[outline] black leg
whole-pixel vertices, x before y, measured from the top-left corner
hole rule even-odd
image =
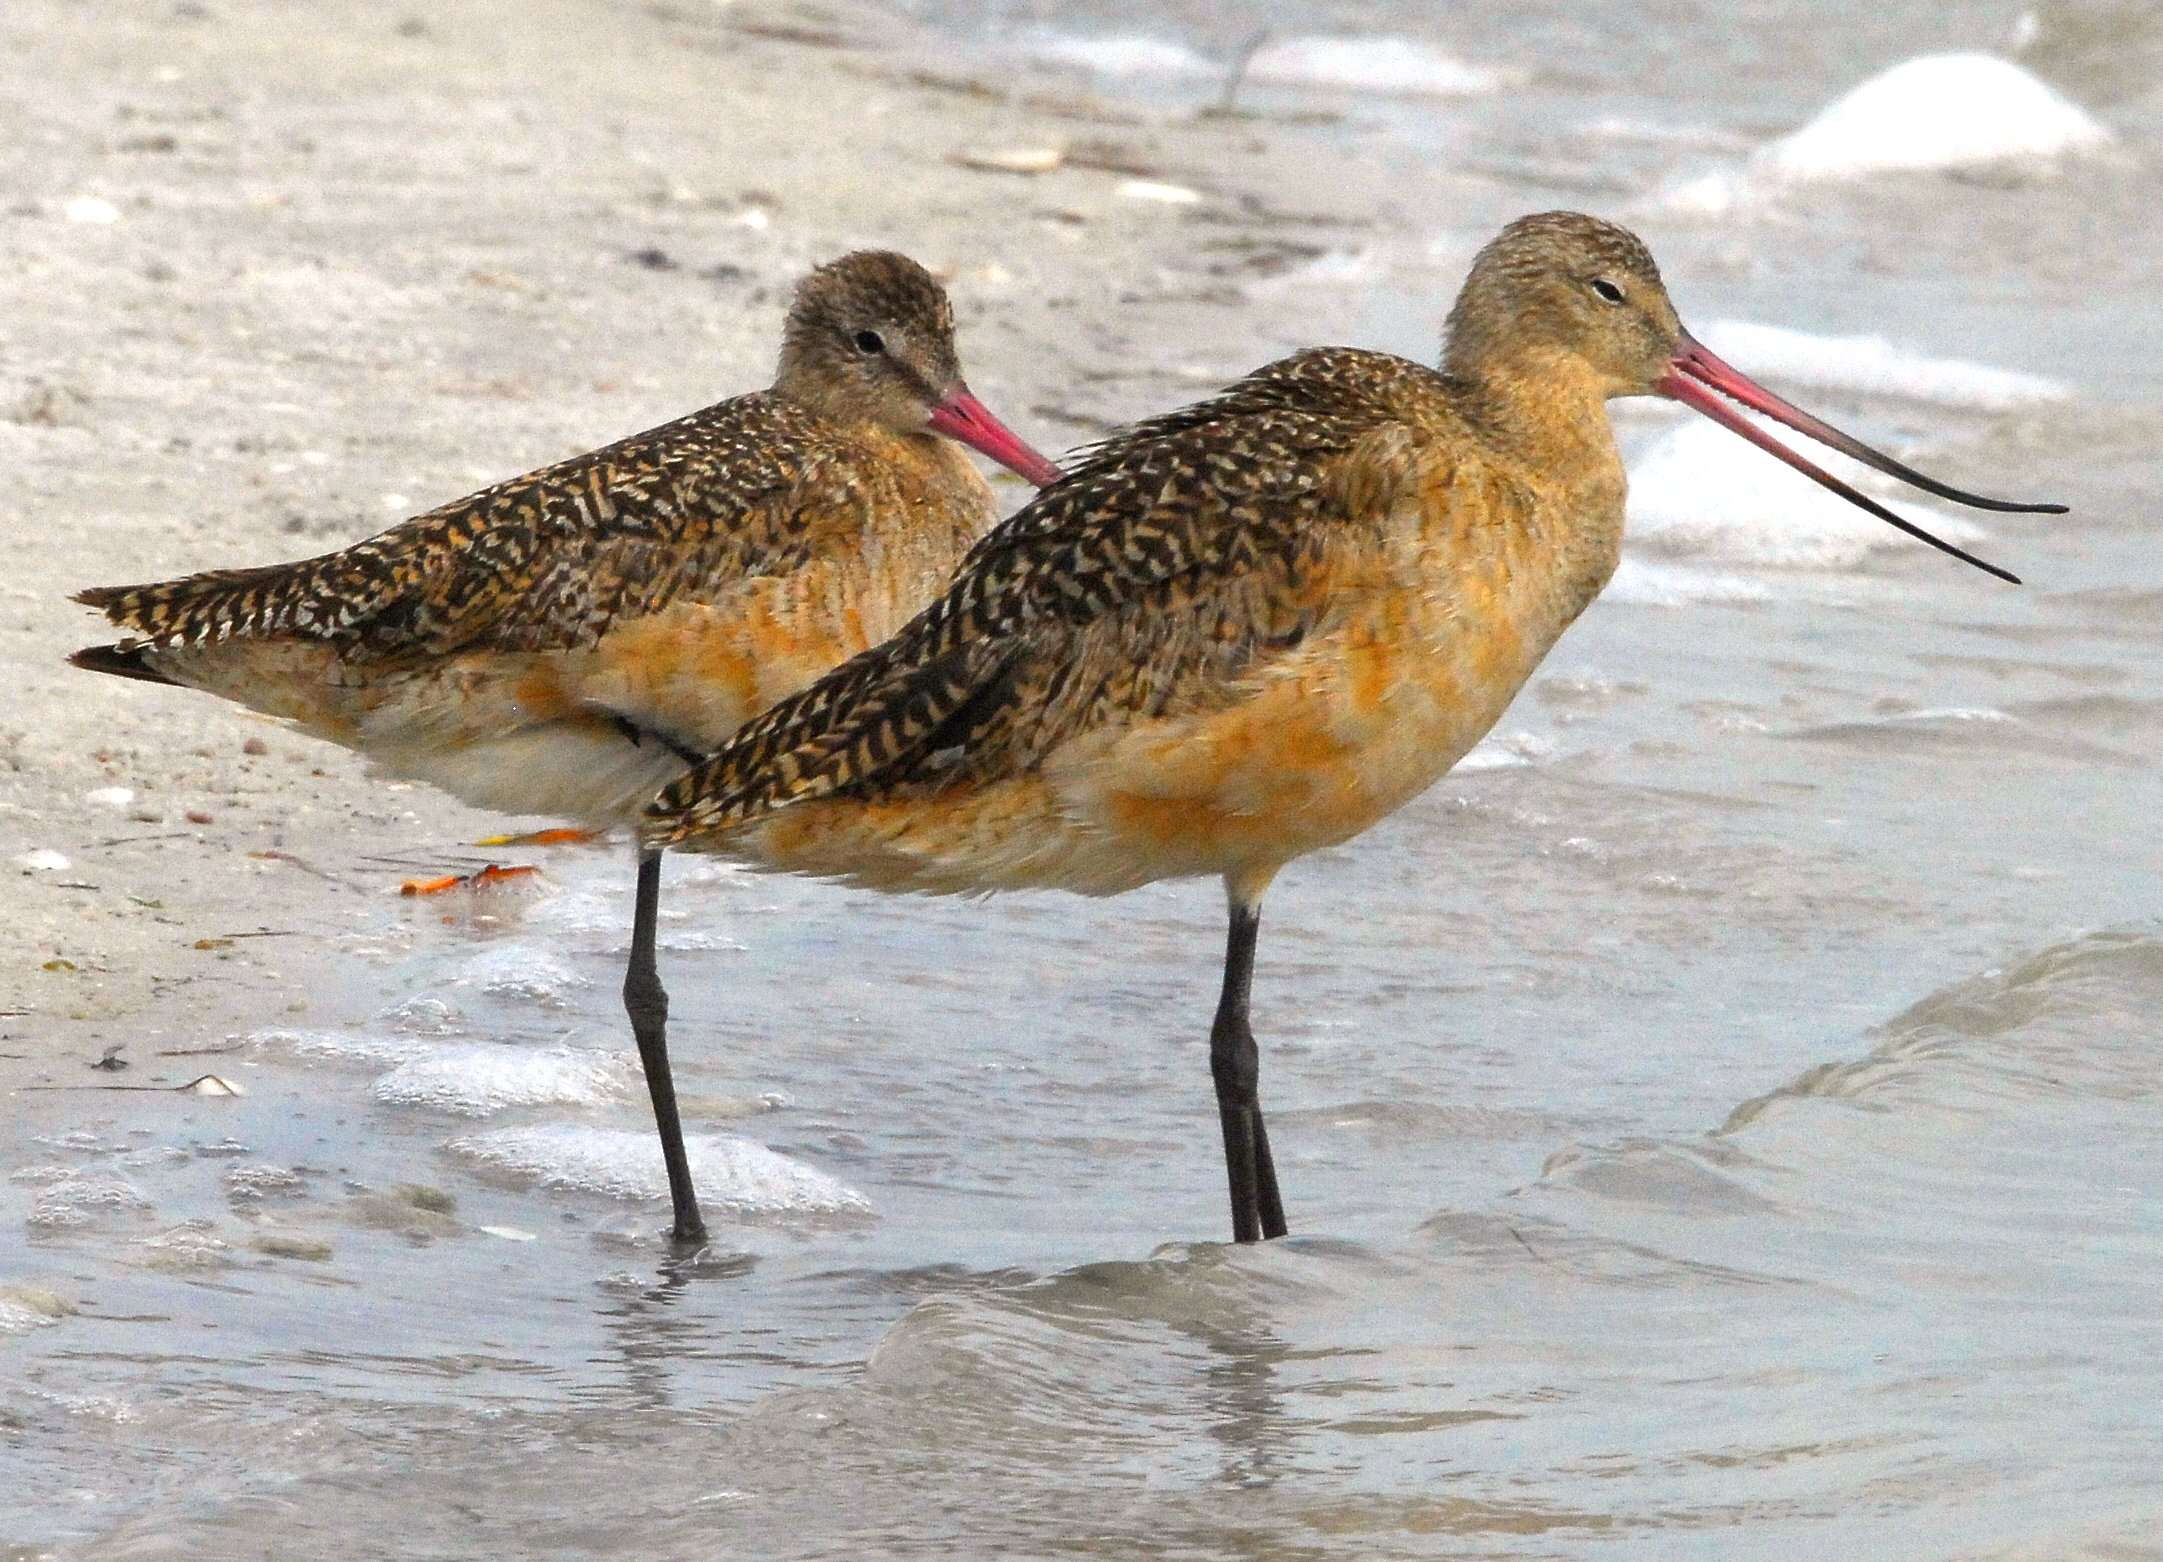
[[[703,1242],[706,1233],[691,1180],[667,1052],[666,1033],[668,998],[658,976],[655,950],[661,854],[655,850],[641,855],[637,883],[633,936],[623,996],[648,1083],[667,1170],[674,1213],[673,1238],[680,1244]]]
[[[1258,1053],[1249,1022],[1249,997],[1259,923],[1259,906],[1233,901],[1222,994],[1211,1032],[1211,1061],[1223,1132],[1235,1241],[1247,1242],[1284,1236],[1287,1229],[1277,1179],[1258,1099]]]

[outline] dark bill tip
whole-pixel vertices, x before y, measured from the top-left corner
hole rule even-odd
[[[1760,412],[1864,464],[1942,498],[1990,511],[2065,514],[2064,505],[2023,503],[1990,499],[1945,485],[1864,444],[1776,396],[1686,336],[1667,373],[1655,388],[1659,393],[1684,403],[1769,453],[1842,498],[1907,535],[2001,580],[2019,585],[2020,578],[1902,518],[1778,441],[1721,399],[1722,395]]]
[[[2002,513],[2064,514],[2068,508],[2062,504],[2000,500],[1959,489],[1933,478],[1869,446],[1805,412],[1757,384],[1686,334],[1673,367],[1752,409],[1769,416],[1863,464],[1935,496],[1973,508]]]

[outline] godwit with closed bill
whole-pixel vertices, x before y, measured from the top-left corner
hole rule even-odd
[[[1684,331],[1644,244],[1620,227],[1576,213],[1549,213],[1514,221],[1480,253],[1452,310],[1440,371],[1376,352],[1320,348],[1277,361],[1210,399],[1117,434],[975,547],[944,594],[895,637],[778,704],[660,795],[643,836],[650,846],[704,850],[880,889],[937,893],[1054,887],[1103,896],[1168,877],[1222,876],[1231,928],[1210,1053],[1238,1241],[1283,1234],[1285,1218],[1261,1111],[1248,1001],[1262,894],[1286,862],[1359,833],[1431,785],[1489,730],[1541,659],[1612,575],[1622,534],[1625,476],[1603,404],[1619,396],[1667,395],[1715,418],[1886,522],[2008,581],[2015,577],[1927,534],[1781,446],[1718,399],[1727,395],[1930,493],[1995,510],[2062,510],[1982,499],[1934,482],[1802,413],[1707,352]]]
[[[1040,486],[1059,470],[1008,430],[967,390],[957,362],[950,300],[924,268],[897,253],[856,252],[813,271],[795,292],[774,385],[460,499],[335,553],[300,561],[78,593],[131,638],[75,653],[76,665],[133,678],[208,690],[360,752],[386,774],[428,781],[479,807],[570,818],[597,829],[634,821],[657,789],[771,703],[893,632],[927,602],[995,515],[990,487],[952,441],[964,442]],[[625,1002],[646,1075],[664,1152],[679,1242],[703,1236],[666,1051],[667,998],[654,962],[660,850],[641,850]]]

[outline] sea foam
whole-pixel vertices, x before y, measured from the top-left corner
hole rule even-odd
[[[1461,61],[1418,41],[1388,36],[1296,35],[1267,41],[1246,60],[1242,74],[1247,80],[1283,86],[1310,87],[1408,95],[1459,96],[1494,91],[1509,79],[1506,73]],[[1089,38],[1055,38],[1035,49],[1038,58],[1113,78],[1227,80],[1238,66],[1233,57],[1212,58],[1176,42],[1139,35],[1120,35]]]
[[[1631,467],[1627,530],[1631,541],[1666,553],[1741,565],[1827,569],[1850,568],[1878,549],[1919,545],[1710,422],[1692,422],[1676,427],[1649,445]],[[1889,508],[1951,542],[1966,545],[1985,536],[1972,522],[1921,506],[1880,497]],[[1877,486],[1871,474],[1843,457],[1812,452],[1823,467],[1865,491]]]
[[[1603,595],[1603,600],[1639,606],[1678,607],[1700,604],[1730,604],[1768,600],[1773,594],[1763,582],[1732,573],[1624,555]]]
[[[1271,41],[1255,52],[1246,65],[1248,79],[1276,84],[1303,85],[1407,95],[1462,96],[1495,91],[1507,78],[1499,71],[1466,63],[1420,43],[1402,38],[1305,35]]]
[[[564,1008],[575,994],[594,984],[549,950],[518,942],[504,942],[486,947],[469,959],[453,983],[460,987],[475,987],[492,996],[552,1008]]]
[[[627,1200],[654,1200],[667,1197],[667,1179],[657,1140],[651,1131],[606,1130],[571,1123],[504,1129],[451,1141],[449,1149],[482,1163],[528,1177],[548,1187],[596,1193]],[[873,1208],[868,1198],[829,1174],[751,1141],[731,1136],[697,1135],[685,1140],[691,1169],[702,1204],[750,1215],[868,1213]]]
[[[278,1050],[298,1060],[367,1066],[397,1065],[426,1054],[429,1044],[406,1036],[387,1035],[358,1031],[274,1027],[253,1032],[245,1039],[253,1046]]]
[[[510,1107],[549,1105],[589,1105],[615,1099],[625,1091],[632,1075],[627,1059],[615,1053],[565,1047],[536,1051],[508,1046],[477,1044],[443,1046],[403,1061],[373,1082],[373,1098],[387,1104],[419,1106],[464,1116],[485,1116]]]
[[[1982,53],[1951,53],[1913,58],[1870,78],[1835,100],[1793,133],[1758,149],[1740,169],[1714,172],[1675,185],[1661,201],[1669,209],[1714,215],[1761,201],[1786,184],[1853,179],[1882,173],[1943,171],[2018,162],[2040,165],[2101,151],[2115,141],[2111,131],[2058,91],[2013,63]]]
[[[1223,75],[1223,68],[1183,45],[1151,37],[1122,35],[1087,38],[1058,38],[1047,41],[1035,50],[1039,58],[1112,77],[1205,78]]]
[[[1872,335],[1828,336],[1741,320],[1718,320],[1701,333],[1708,346],[1756,378],[1905,398],[1948,406],[2000,411],[2065,400],[2071,394],[2066,384],[2050,378],[1966,361],[1919,354]]]
[[[1970,52],[1924,56],[1901,63],[1869,79],[1833,102],[1797,131],[1764,149],[1758,160],[1770,172],[1793,179],[1845,178],[1886,171],[1962,168],[2021,158],[2046,158],[2098,149],[2112,141],[2111,133],[2074,102],[2022,68],[1995,56]]]

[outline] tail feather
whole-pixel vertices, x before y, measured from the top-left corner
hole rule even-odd
[[[87,588],[74,594],[76,601],[104,612],[109,621],[158,645],[197,644],[286,628],[319,576],[321,561],[310,560],[297,563],[204,572],[174,580],[136,585]]]
[[[124,643],[120,644],[84,647],[68,657],[70,664],[84,669],[157,684],[176,685],[177,681],[149,665],[145,655],[149,648],[143,644]]]

